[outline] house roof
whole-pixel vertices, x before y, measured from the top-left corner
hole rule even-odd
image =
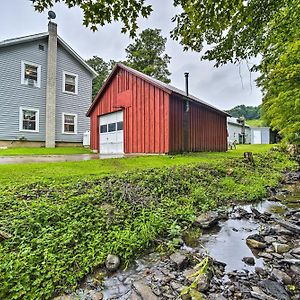
[[[124,65],[120,63],[117,63],[111,73],[96,96],[89,109],[87,113],[88,117],[92,111],[99,100],[101,96],[112,79],[116,73],[118,69],[123,69],[136,76],[152,84],[153,85],[158,87],[170,94],[176,94],[194,102],[201,104],[227,116],[231,116],[229,114],[204,101],[190,94],[187,96],[185,91],[179,89],[169,84],[167,84],[161,81],[147,75],[134,69]]]
[[[0,48],[3,47],[34,41],[42,39],[47,38],[49,34],[48,32],[42,32],[44,33],[39,33],[37,34],[20,37],[9,39],[5,39],[7,40],[0,41]],[[94,77],[98,76],[98,73],[88,65],[82,57],[76,52],[59,36],[57,37],[60,45],[76,59],[80,62],[82,66],[86,68],[93,76]]]
[[[234,125],[242,127],[242,124],[238,122],[238,118],[233,117],[229,117],[227,120],[228,123]],[[249,127],[250,129],[250,126],[249,125],[245,123],[245,127]]]

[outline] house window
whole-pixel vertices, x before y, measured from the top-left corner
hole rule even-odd
[[[25,61],[22,61],[21,64],[21,84],[27,85],[31,87],[36,87],[40,88],[41,84],[41,66],[37,64]]]
[[[63,92],[73,94],[78,94],[78,75],[66,72],[63,72]]]
[[[39,132],[39,110],[35,109],[29,108],[20,107],[19,118],[19,130],[22,131],[35,132]]]
[[[77,115],[75,114],[71,114],[63,113],[63,124],[62,133],[67,134],[77,134]]]

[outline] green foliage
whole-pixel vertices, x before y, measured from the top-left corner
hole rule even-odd
[[[272,68],[267,68],[260,79],[258,84],[263,88],[264,94],[264,100],[263,105],[265,118],[269,121],[272,127],[278,131],[284,137],[284,141],[300,145],[300,44],[300,32],[297,37],[299,38],[294,41],[287,43],[286,49],[277,62],[272,64]]]
[[[278,41],[283,41],[290,33],[294,25],[298,22],[299,14],[295,13],[295,9],[299,8],[298,0],[266,0],[268,1],[254,0],[245,1],[241,0],[222,0],[224,1],[204,0],[189,1],[183,0],[174,0],[175,4],[183,7],[183,12],[175,16],[174,20],[176,26],[171,35],[182,44],[184,45],[185,49],[191,49],[200,52],[206,43],[210,46],[203,56],[204,59],[214,60],[217,66],[230,62],[235,63],[242,60],[250,58],[259,54],[273,53],[274,49],[270,45],[274,43],[274,38]]]
[[[260,106],[255,107],[253,106],[238,105],[231,109],[226,111],[234,117],[237,118],[243,117],[247,120],[258,119],[260,118]]]
[[[204,164],[195,164],[138,170],[102,177],[75,177],[60,181],[38,178],[35,182],[20,184],[12,183],[8,186],[0,188],[0,229],[13,236],[0,243],[0,299],[48,299],[54,294],[70,288],[74,288],[85,275],[101,265],[109,253],[118,254],[125,263],[153,244],[158,237],[175,238],[193,223],[197,214],[205,209],[223,205],[230,200],[254,200],[266,195],[266,187],[276,185],[281,176],[282,170],[296,166],[284,155],[275,151],[255,156],[256,167],[250,166],[241,159],[227,159]],[[229,167],[235,170],[230,178],[226,172]],[[208,205],[205,199],[209,199]]]
[[[106,62],[101,58],[97,56],[93,56],[93,58],[91,58],[86,61],[88,65],[94,69],[98,74],[98,76],[97,77],[93,79],[92,94],[92,98],[94,98],[97,94],[101,88],[106,79],[116,63],[115,61],[111,60],[108,62]]]
[[[83,12],[83,25],[90,27],[93,31],[97,30],[98,25],[102,26],[113,21],[120,21],[123,25],[122,32],[129,32],[132,37],[134,36],[138,27],[137,24],[137,19],[141,16],[145,18],[149,16],[152,10],[151,5],[145,5],[145,0],[131,0],[127,1],[119,0],[95,0],[91,1],[71,0],[59,0],[59,2],[63,2],[70,8],[76,6],[80,7]],[[42,12],[52,7],[57,0],[30,0],[33,2],[35,10]]]
[[[146,74],[164,82],[169,84],[170,80],[169,77],[171,74],[168,69],[168,65],[170,62],[171,57],[166,54],[164,54],[165,50],[165,46],[167,39],[161,36],[161,29],[147,29],[142,31],[138,38],[136,38],[133,44],[131,44],[126,48],[127,58],[126,64],[135,69]]]
[[[191,279],[193,279],[193,281],[190,286],[189,286],[182,290],[180,294],[180,296],[186,295],[190,295],[192,297],[197,300],[201,300],[203,299],[202,294],[197,291],[197,288],[198,284],[204,275],[208,273],[209,267],[209,256],[207,255],[193,268],[195,269],[195,273],[188,277]]]

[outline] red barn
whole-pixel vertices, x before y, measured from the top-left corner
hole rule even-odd
[[[96,150],[101,154],[124,153],[175,153],[197,151],[227,151],[227,136],[226,113],[191,95],[187,96],[187,93],[121,64],[117,64],[96,97],[87,113],[91,120],[91,149]]]

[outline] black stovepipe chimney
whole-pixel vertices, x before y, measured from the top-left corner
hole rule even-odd
[[[185,86],[186,96],[190,95],[189,94],[189,73],[187,72],[184,73],[185,79]]]

